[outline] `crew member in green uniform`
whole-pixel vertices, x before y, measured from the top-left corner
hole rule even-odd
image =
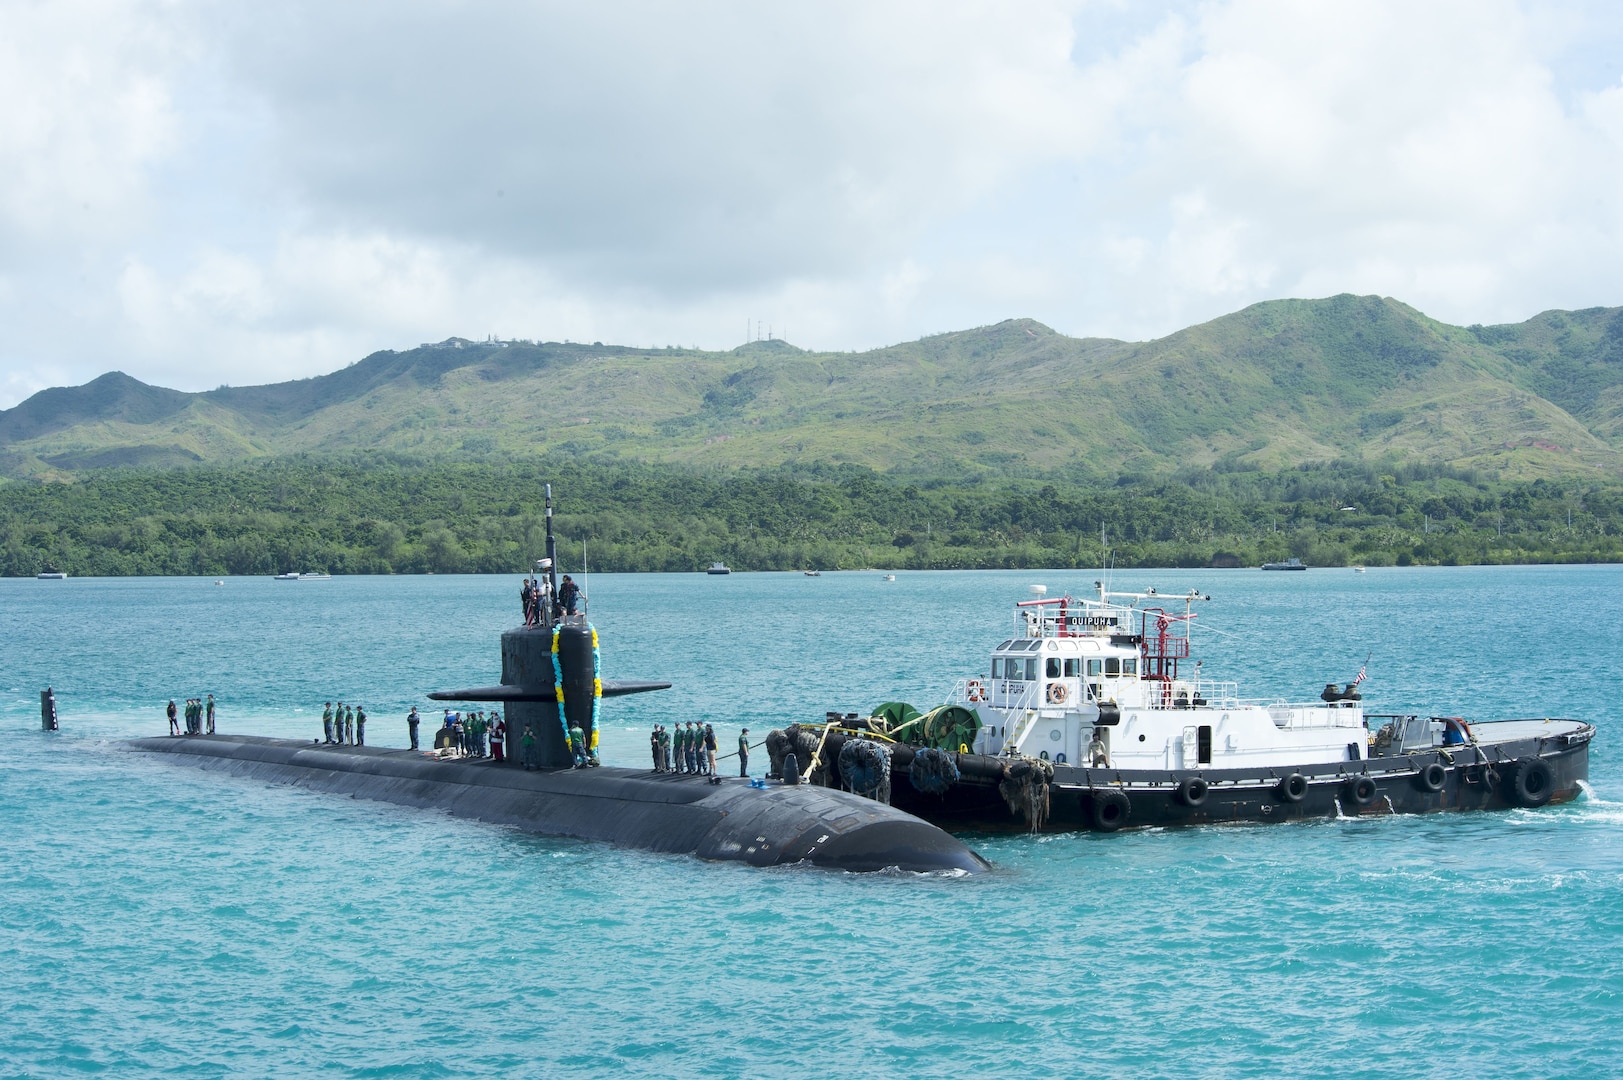
[[[215,734],[216,707],[213,695],[209,694],[207,697],[206,714],[206,730],[209,735]]]
[[[585,767],[587,758],[584,731],[576,724],[572,724],[568,729],[574,761],[577,768]]]
[[[324,735],[323,742],[329,744],[333,742],[333,711],[332,702],[328,701],[325,704],[322,716]]]
[[[740,764],[740,777],[748,777],[749,742],[748,738],[749,728],[742,728],[738,743],[738,753]]]
[[[356,712],[356,745],[365,746],[365,725],[367,717],[364,711],[364,707],[357,707]]]
[[[662,771],[668,772],[672,771],[671,763],[672,741],[669,729],[663,725],[660,725],[659,732],[660,737],[661,763]]]
[[[536,739],[533,725],[527,725],[521,740],[521,759],[525,770],[531,770],[537,768],[536,757]]]
[[[355,729],[354,725],[355,719],[354,710],[352,706],[345,706],[345,742],[350,745],[355,745]]]

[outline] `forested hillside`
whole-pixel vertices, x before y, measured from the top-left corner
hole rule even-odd
[[[1015,320],[861,353],[811,353],[779,341],[754,342],[728,352],[556,343],[450,341],[407,351],[377,353],[330,375],[282,384],[179,394],[112,372],[84,386],[48,390],[0,414],[0,476],[61,478],[118,464],[161,467],[246,461],[294,453],[381,451],[442,460],[561,454],[603,462],[645,462],[724,470],[849,463],[912,478],[1038,476],[1056,471],[1107,481],[1124,471],[1170,472],[1190,465],[1272,470],[1347,458],[1444,464],[1510,478],[1618,475],[1623,453],[1623,309],[1549,312],[1519,325],[1463,328],[1439,323],[1390,298],[1341,296],[1326,299],[1273,301],[1146,343],[1070,338],[1030,320]]]
[[[1188,469],[1173,476],[1126,476],[1106,486],[1077,481],[913,482],[852,465],[703,474],[677,468],[559,458],[517,464],[429,463],[357,456],[171,470],[112,470],[91,474],[72,484],[12,484],[0,488],[0,575],[59,569],[75,574],[267,574],[287,570],[327,570],[335,573],[518,572],[543,551],[542,483],[555,483],[564,566],[579,570],[583,552],[597,571],[697,570],[720,558],[740,570],[833,568],[1092,567],[1107,557],[1117,565],[1248,566],[1294,554],[1314,565],[1623,560],[1623,486],[1550,480],[1498,484],[1443,466],[1380,471],[1352,462],[1274,473]]]

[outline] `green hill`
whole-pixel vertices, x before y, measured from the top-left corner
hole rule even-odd
[[[1394,456],[1517,477],[1617,474],[1623,456],[1623,308],[1546,313],[1518,325],[1462,328],[1440,323],[1392,299],[1341,296],[1320,300],[1274,300],[1147,343],[1069,338],[1031,320],[1015,320],[861,353],[813,353],[773,340],[722,352],[555,343],[476,343],[458,339],[403,352],[379,352],[328,376],[191,394],[152,387],[114,371],[80,387],[47,390],[0,414],[0,475],[47,478],[114,465],[165,466],[366,449],[426,457],[482,458],[548,453],[726,469],[833,462],[921,476],[1031,475],[1059,470],[1080,478],[1205,466],[1236,470]]]

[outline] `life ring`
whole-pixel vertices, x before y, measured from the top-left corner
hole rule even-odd
[[[1200,806],[1206,801],[1209,791],[1209,784],[1199,776],[1191,776],[1181,781],[1175,792],[1175,798],[1182,804],[1191,808],[1196,808]]]
[[[1415,776],[1415,783],[1420,790],[1430,793],[1434,793],[1442,790],[1446,783],[1447,777],[1447,769],[1439,762],[1433,762],[1418,770]]]
[[[981,703],[987,700],[986,688],[984,683],[977,679],[970,679],[966,687],[966,697],[970,703]]]
[[[1105,832],[1116,832],[1127,823],[1131,812],[1130,802],[1126,794],[1116,789],[1095,790],[1091,795],[1090,817],[1095,829]]]
[[[1308,783],[1305,777],[1299,773],[1292,773],[1280,780],[1274,790],[1281,800],[1288,803],[1301,803],[1308,792]]]
[[[1052,683],[1048,685],[1047,694],[1047,701],[1052,704],[1063,704],[1067,699],[1068,694],[1067,687],[1062,683]]]
[[[1508,793],[1510,800],[1520,807],[1533,808],[1542,806],[1549,802],[1553,795],[1552,774],[1551,768],[1543,759],[1535,757],[1525,757],[1518,760],[1509,778]]]
[[[1361,807],[1366,806],[1373,802],[1377,793],[1377,785],[1373,778],[1366,775],[1349,778],[1346,787],[1346,791],[1349,798],[1354,804]]]

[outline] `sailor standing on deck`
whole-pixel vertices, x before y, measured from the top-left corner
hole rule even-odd
[[[652,761],[652,771],[656,772],[660,772],[660,762],[659,727],[656,723],[651,732],[650,742]]]
[[[507,726],[499,712],[493,712],[491,716],[490,743],[492,759],[497,762],[505,761],[504,757]]]
[[[738,742],[738,753],[740,764],[740,777],[748,777],[749,742],[748,737],[749,730],[746,726],[741,731]]]
[[[703,734],[694,722],[688,722],[687,745],[687,753],[688,771],[693,774],[698,774],[699,770],[700,742]]]
[[[420,717],[417,709],[414,705],[408,714],[407,719],[409,738],[409,750],[419,750],[419,733]]]
[[[537,769],[536,754],[536,740],[533,724],[527,726],[521,739],[521,756],[523,767],[527,770]]]
[[[569,575],[564,575],[558,589],[556,610],[559,615],[575,615],[581,594],[580,590]]]
[[[177,709],[175,701],[172,698],[168,703],[166,713],[170,729],[170,735],[179,736],[180,730],[177,718]]]
[[[576,768],[585,768],[587,760],[585,734],[578,724],[571,724],[568,731],[572,751]]]
[[[350,745],[355,745],[355,715],[353,706],[345,706],[344,720],[345,722],[345,736],[344,741]]]
[[[365,731],[366,715],[363,707],[358,706],[356,710],[356,745],[365,746]]]
[[[207,695],[206,714],[206,733],[212,735],[216,733],[215,729],[216,709],[215,702],[212,694]]]
[[[703,753],[707,759],[705,772],[714,777],[716,773],[716,762],[717,740],[711,723],[705,723],[704,728]]]

